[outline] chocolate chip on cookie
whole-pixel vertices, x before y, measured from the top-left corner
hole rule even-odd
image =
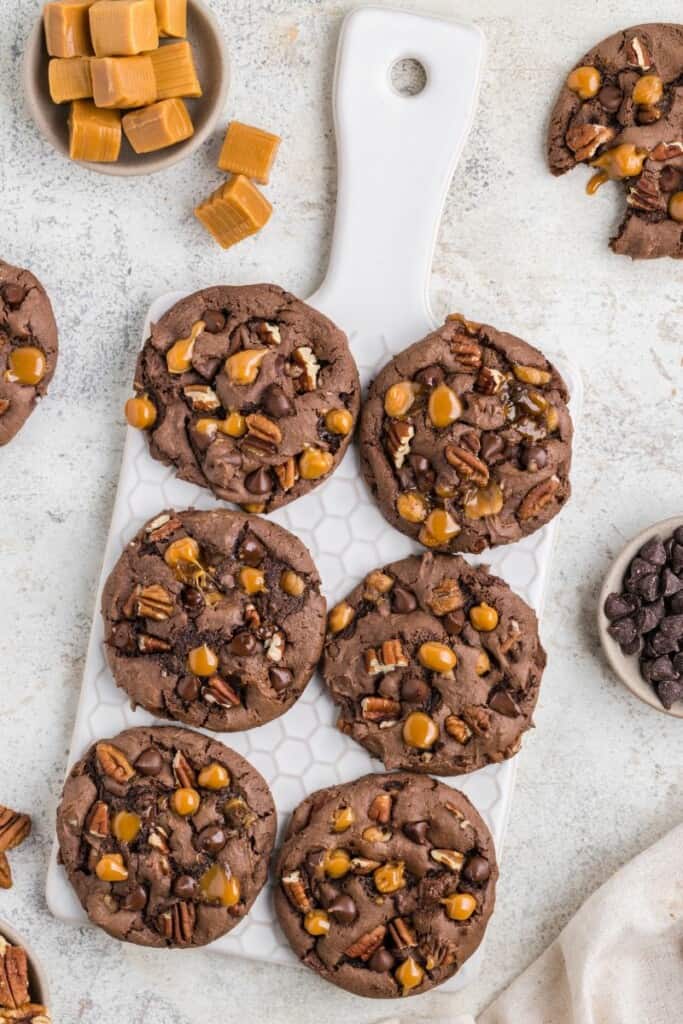
[[[313,673],[323,647],[326,603],[320,592],[320,578],[308,551],[298,539],[276,524],[237,511],[189,511],[161,513],[143,527],[125,549],[105,585],[102,602],[107,657],[116,682],[134,701],[155,715],[218,731],[237,731],[260,725],[284,713],[298,699]]]
[[[350,595],[330,612],[322,674],[340,710],[339,728],[362,744],[389,769],[401,768],[441,775],[462,774],[513,756],[520,747],[522,735],[530,726],[546,661],[534,612],[500,579],[458,557],[427,554],[408,558],[371,573]]]
[[[395,357],[381,372],[372,385],[363,409],[360,434],[362,470],[384,516],[398,529],[431,548],[451,552],[480,552],[487,547],[516,541],[543,526],[559,512],[569,496],[572,426],[567,406],[567,391],[561,376],[539,351],[516,337],[453,315],[442,327]]]
[[[358,374],[344,333],[321,314],[274,285],[240,287],[213,287],[196,293],[176,304],[153,328],[138,361],[135,384],[136,395],[125,407],[129,423],[148,432],[151,455],[174,468],[181,478],[211,489],[218,498],[239,504],[251,512],[269,512],[312,490],[335,470],[349,445],[359,410],[360,390]]]
[[[40,282],[28,271],[0,261],[0,446],[10,442],[33,411],[38,401],[46,394],[56,366],[58,351],[58,333],[50,301]]]
[[[493,840],[482,819],[464,795],[432,779],[403,773],[369,775],[356,781],[312,794],[294,811],[276,867],[275,906],[281,925],[297,956],[325,979],[358,995],[382,998],[421,994],[450,978],[479,946],[494,906],[497,869]]]
[[[683,24],[646,24],[628,28],[605,39],[585,55],[569,75],[551,116],[548,140],[548,158],[552,174],[561,175],[581,162],[590,165],[595,172],[586,189],[592,194],[609,179],[623,183],[628,211],[610,245],[614,251],[634,258],[683,257],[683,104],[679,82],[683,73]]]
[[[184,947],[204,945],[231,930],[246,915],[265,882],[276,828],[276,813],[271,794],[263,778],[242,757],[219,742],[189,730],[171,727],[131,728],[112,739],[96,743],[74,767],[67,780],[56,819],[61,858],[70,881],[91,921],[116,938],[145,946]]]

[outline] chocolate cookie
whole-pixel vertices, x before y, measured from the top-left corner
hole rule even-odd
[[[449,317],[441,328],[396,356],[375,379],[363,409],[360,434],[362,470],[381,510],[391,524],[428,547],[451,552],[480,552],[488,546],[514,542],[538,529],[555,516],[569,497],[572,425],[567,406],[567,390],[561,376],[539,351],[513,335],[467,321],[457,314]]]
[[[56,366],[58,351],[58,334],[50,300],[39,281],[28,271],[0,261],[0,446],[9,443],[33,411],[39,399],[45,395]]]
[[[345,336],[329,319],[274,285],[216,287],[197,292],[175,305],[153,328],[140,356],[135,379],[136,398],[129,401],[126,411],[129,424],[149,430],[150,451],[156,459],[174,466],[178,477],[211,489],[218,498],[241,505],[249,512],[271,511],[309,492],[326,478],[340,462],[351,439],[359,409],[360,391],[358,373]]]
[[[276,914],[298,958],[328,981],[363,996],[383,998],[423,993],[450,978],[479,946],[494,905],[498,873],[492,835],[465,795],[433,779],[403,774],[372,774],[351,783],[322,790],[305,799],[293,814],[277,864]]]
[[[591,195],[609,178],[624,183],[628,211],[610,245],[615,252],[636,258],[683,257],[683,24],[645,24],[616,33],[590,50],[570,73],[551,116],[548,140],[548,158],[552,174],[561,175],[579,163],[590,164],[596,171],[586,189]]]
[[[530,728],[546,660],[533,610],[500,579],[458,557],[428,554],[410,557],[373,572],[330,612],[322,672],[333,697],[341,710],[339,728],[362,744],[389,769],[402,768],[439,775],[459,775],[511,757],[519,750],[523,733]]]
[[[265,779],[242,757],[217,741],[185,729],[170,727],[128,729],[113,739],[96,743],[70,772],[56,817],[61,859],[73,887],[92,922],[116,938],[146,946],[184,947],[205,945],[231,930],[248,912],[266,880],[276,827],[276,810]]]
[[[296,537],[274,523],[229,510],[201,511],[163,512],[148,523],[128,545],[105,584],[102,601],[107,657],[116,682],[138,704],[155,715],[218,731],[237,731],[260,725],[284,713],[301,695],[319,660],[324,638],[326,602],[320,592],[320,578],[308,551]]]

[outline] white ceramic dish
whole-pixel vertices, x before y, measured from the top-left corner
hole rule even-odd
[[[114,163],[80,163],[86,167],[99,173],[117,176],[132,176],[153,173],[171,166],[190,155],[203,143],[213,129],[225,106],[230,81],[229,58],[221,29],[207,5],[201,0],[188,0],[188,38],[192,45],[199,78],[203,89],[203,97],[186,101],[195,129],[193,136],[184,142],[154,153],[137,155],[124,137],[119,160]],[[23,66],[23,85],[28,108],[39,130],[58,152],[69,158],[68,103],[55,105],[50,98],[48,82],[48,57],[41,16],[37,21],[26,43]],[[162,45],[176,40],[162,40]]]
[[[335,89],[335,117],[339,155],[339,201],[330,265],[324,284],[309,301],[346,329],[365,385],[393,354],[434,328],[426,292],[436,233],[448,185],[466,137],[475,105],[484,41],[476,30],[417,14],[363,7],[346,18],[340,42]],[[320,570],[328,602],[336,602],[370,570],[418,549],[416,545],[386,524],[360,477],[357,453],[353,448],[330,481],[272,516],[307,544]],[[221,738],[245,756],[269,780],[282,824],[299,801],[316,789],[352,779],[381,767],[360,747],[335,728],[337,713],[317,675],[295,706],[280,719],[246,733],[225,735]],[[181,481],[149,455],[143,434],[129,429],[99,589],[124,546],[142,523],[164,507],[215,507],[210,494]],[[132,712],[123,693],[115,686],[105,662],[98,595],[71,751],[73,763],[94,740],[152,720],[143,711]],[[487,553],[485,560],[540,613],[548,574],[557,520],[521,543]],[[277,963],[298,964],[275,921],[270,892],[266,888],[243,923],[210,947],[217,952]],[[449,781],[471,798],[490,826],[500,855],[515,775],[515,760]],[[86,917],[53,854],[47,889],[49,908],[58,917],[82,926]],[[394,62],[407,57],[418,58],[427,72],[427,85],[421,94],[407,98],[394,92],[389,74]],[[561,359],[555,360],[571,389],[574,421],[579,419],[582,392],[578,375]],[[158,299],[150,309],[143,339],[150,325],[183,296],[182,291]],[[477,955],[441,989],[449,991],[462,987],[476,974]]]
[[[624,576],[629,564],[646,541],[657,536],[664,540],[671,536],[674,530],[683,525],[683,514],[662,521],[647,528],[634,537],[622,550],[614,561],[605,579],[600,595],[597,613],[598,628],[604,652],[611,667],[623,683],[640,699],[657,710],[679,718],[683,718],[683,700],[675,702],[671,709],[666,709],[658,698],[652,686],[641,675],[637,656],[624,654],[617,643],[608,633],[609,621],[604,612],[605,600],[611,592],[621,592]]]

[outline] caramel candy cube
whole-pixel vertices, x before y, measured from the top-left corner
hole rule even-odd
[[[197,76],[192,49],[187,41],[164,45],[148,54],[152,62],[156,81],[157,99],[162,99],[178,97],[200,97],[203,93]]]
[[[279,136],[271,134],[258,128],[241,123],[236,120],[229,124],[218,162],[219,169],[238,175],[242,174],[262,184],[268,184],[270,172],[276,156],[281,140]]]
[[[54,58],[50,60],[48,71],[50,96],[53,102],[58,104],[74,100],[92,97],[92,80],[90,66],[90,59],[86,57],[65,58]]]
[[[62,0],[62,2],[50,2],[45,5],[43,15],[46,43],[48,52],[52,57],[67,58],[85,56],[92,54],[89,26],[89,10],[94,0]]]
[[[115,162],[119,156],[121,144],[121,117],[119,111],[97,108],[90,100],[77,100],[72,103],[69,119],[70,141],[70,157],[74,160],[97,162]]]
[[[206,200],[195,209],[195,215],[224,250],[257,232],[268,222],[272,212],[272,206],[251,181],[243,175],[238,175],[220,187]]]
[[[174,98],[163,100],[152,105],[125,115],[123,119],[123,130],[134,151],[139,154],[152,152],[175,144],[192,136],[195,128],[185,105],[181,99]]]
[[[90,8],[90,31],[95,54],[99,57],[108,56],[126,56],[139,54],[144,51],[156,49],[159,43],[155,4],[153,0],[97,0]]]
[[[161,36],[184,38],[187,34],[187,0],[156,0],[156,13],[159,31]]]
[[[102,108],[125,108],[146,106],[156,100],[156,81],[151,59],[147,56],[135,56],[118,58],[93,58],[91,62],[93,97],[96,106]]]

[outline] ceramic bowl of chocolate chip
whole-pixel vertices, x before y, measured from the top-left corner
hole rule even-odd
[[[7,923],[0,919],[0,1022],[5,1020],[4,1013],[9,1013],[7,1020],[16,1020],[20,1022],[36,1019],[49,1021],[49,994],[45,975],[35,955],[21,935]],[[23,1009],[27,1011],[25,1016],[17,1012]]]
[[[598,608],[598,627],[605,654],[613,670],[633,693],[652,707],[683,719],[683,514],[653,525],[642,531],[626,545],[614,562],[604,581]]]

